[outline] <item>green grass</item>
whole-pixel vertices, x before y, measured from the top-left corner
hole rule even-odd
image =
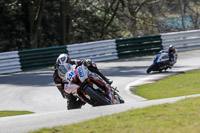
[[[170,77],[167,78],[154,83],[146,84],[139,86],[136,89],[133,93],[142,97],[146,98],[150,100],[155,99],[167,98],[172,97],[182,96],[196,94],[200,94],[200,70],[195,70],[193,71],[187,72],[187,73],[174,76]]]
[[[0,111],[0,117],[4,117],[11,116],[19,115],[30,114],[34,112],[24,111]]]
[[[200,133],[200,101],[200,97],[197,98],[193,98],[182,100],[178,102],[171,104],[166,104],[154,106],[149,107],[141,109],[137,109],[124,112],[95,119],[76,124],[65,126],[55,127],[51,129],[43,129],[36,131],[30,133]]]
[[[169,104],[158,105],[144,108],[131,110],[124,112],[95,119],[75,124],[63,126],[56,127],[49,129],[43,129],[36,131],[30,133],[200,133],[200,97],[195,98],[191,98],[182,100],[175,103]],[[149,95],[148,98],[153,97],[151,99],[161,97],[159,98],[178,96],[182,95],[195,94],[199,93],[200,88],[198,78],[199,80],[200,70],[196,71],[192,71],[182,75],[173,76],[153,84],[143,85],[137,88],[145,89],[146,85],[149,89],[140,91],[140,94],[146,93]],[[153,95],[154,92],[157,95]]]

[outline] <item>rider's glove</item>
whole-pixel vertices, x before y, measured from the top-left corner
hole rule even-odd
[[[92,63],[91,59],[85,59],[82,61],[85,67],[86,65],[87,67],[92,65]]]

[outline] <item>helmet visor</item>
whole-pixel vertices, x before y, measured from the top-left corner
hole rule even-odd
[[[65,74],[70,71],[72,70],[72,65],[67,63],[65,63],[67,64],[59,65],[58,69],[58,73],[60,77],[64,80],[65,78]]]

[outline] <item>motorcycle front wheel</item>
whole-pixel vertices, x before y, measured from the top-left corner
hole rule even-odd
[[[124,99],[117,93],[116,92],[114,93],[116,100],[117,100],[119,104],[125,103]]]
[[[94,106],[109,105],[111,105],[112,104],[109,98],[105,96],[99,92],[95,90],[89,86],[88,85],[85,89],[86,94],[89,95],[89,96],[94,104]]]
[[[154,69],[155,65],[153,63],[147,70],[146,72],[149,73]]]

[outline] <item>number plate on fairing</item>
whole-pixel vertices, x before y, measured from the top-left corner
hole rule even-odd
[[[80,77],[84,77],[84,72],[82,67],[78,67],[78,72]]]
[[[77,68],[77,72],[79,76],[80,81],[83,82],[84,82],[85,79],[88,78],[88,69],[84,66],[80,66]]]

